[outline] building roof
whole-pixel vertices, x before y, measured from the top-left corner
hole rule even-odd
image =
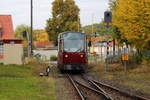
[[[0,26],[2,33],[2,37],[0,37],[1,41],[3,39],[14,39],[14,33],[12,20],[11,15],[0,15]]]
[[[47,41],[43,42],[45,41],[35,41],[34,44],[35,48],[42,48],[53,47],[54,45],[54,43],[50,41],[51,42]]]
[[[92,37],[91,40],[94,44],[95,43],[102,41],[107,40],[110,38],[107,36],[100,36],[98,37]]]

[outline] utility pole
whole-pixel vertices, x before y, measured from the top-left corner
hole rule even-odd
[[[30,44],[29,44],[31,48],[30,55],[31,57],[33,53],[33,50],[32,52],[33,49],[33,42],[32,44],[33,40],[32,42],[33,38],[32,40],[33,32],[33,0],[31,0],[31,29],[30,40]]]

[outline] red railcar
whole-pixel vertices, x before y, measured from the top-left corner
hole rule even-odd
[[[86,67],[88,62],[87,61],[87,52],[86,35],[84,33],[76,32],[63,32],[65,33],[60,33],[58,37],[58,66],[61,71],[74,71],[78,70],[80,71],[84,71]]]

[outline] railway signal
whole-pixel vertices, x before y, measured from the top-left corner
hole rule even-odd
[[[104,14],[104,22],[107,23],[112,23],[112,12],[110,11],[105,11]]]
[[[104,14],[104,21],[106,28],[109,29],[112,24],[112,12],[110,11],[105,11]],[[115,40],[113,40],[113,54],[115,57]],[[108,31],[109,31],[110,30],[108,30]]]
[[[109,32],[109,29],[112,22],[112,12],[110,11],[105,11],[104,14],[104,22],[108,32]],[[108,69],[108,63],[109,49],[109,41],[107,41],[107,45],[106,54],[105,65],[106,63],[105,70],[106,72]]]
[[[109,28],[111,26],[112,20],[112,12],[110,11],[105,11],[104,14],[104,21],[106,28]]]

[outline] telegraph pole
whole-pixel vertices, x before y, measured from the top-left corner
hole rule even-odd
[[[33,40],[32,42],[33,29],[33,0],[31,0],[31,29],[30,40],[30,44],[29,44],[31,49],[30,54],[31,57],[33,53],[32,49],[33,51],[33,42],[32,44]]]

